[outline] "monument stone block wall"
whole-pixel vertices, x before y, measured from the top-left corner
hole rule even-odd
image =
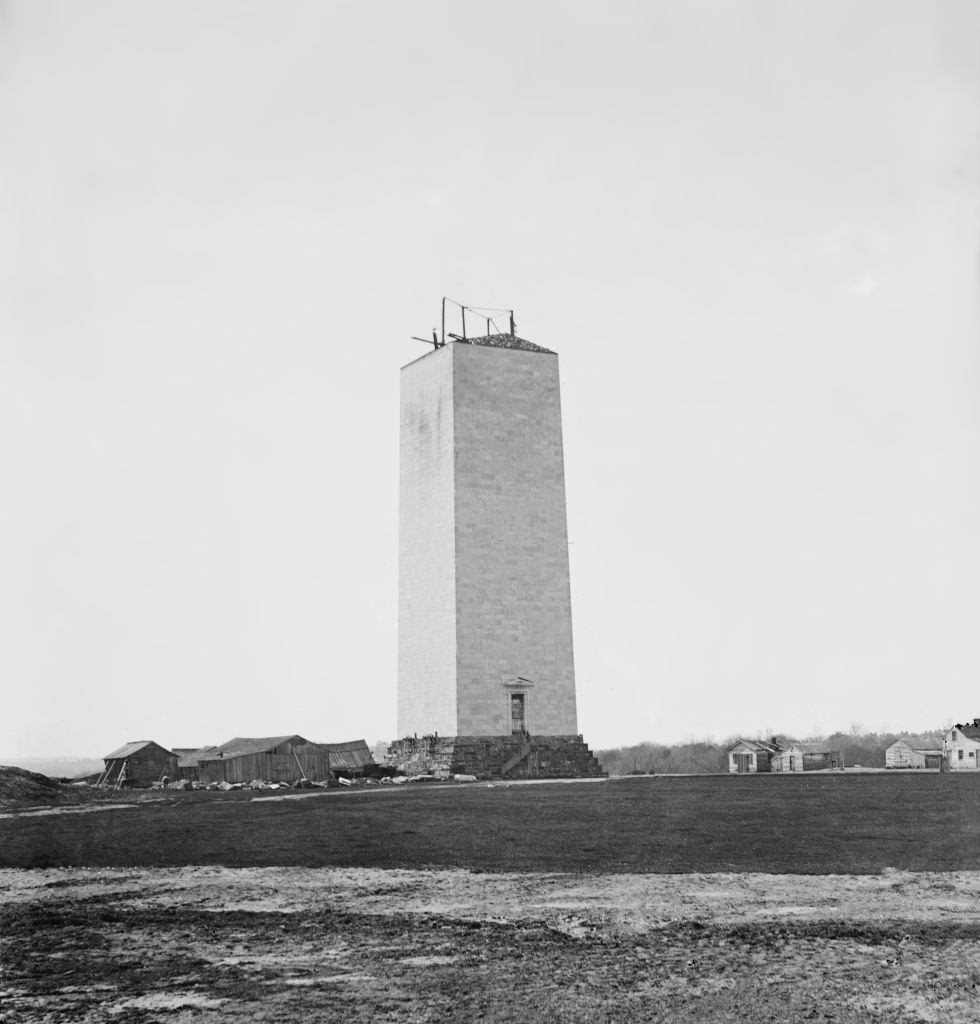
[[[440,348],[404,367],[401,375],[400,454],[398,691],[397,717],[399,736],[438,733],[451,736],[456,730],[456,647],[454,453],[452,348]]]
[[[558,362],[555,354],[459,344],[453,346],[456,557],[457,735],[502,735],[511,731],[509,695],[519,677],[531,682],[518,688],[525,693],[527,730],[534,734],[577,734]]]

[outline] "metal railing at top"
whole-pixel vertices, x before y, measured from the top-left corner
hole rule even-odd
[[[413,340],[420,341],[438,348],[445,346],[447,337],[453,340],[466,342],[472,337],[480,337],[472,331],[468,335],[467,314],[470,314],[470,327],[480,323],[480,330],[485,324],[487,337],[495,333],[517,335],[513,309],[488,307],[476,307],[463,304],[444,296],[441,305],[441,329],[432,328],[432,339],[412,336]],[[447,303],[459,311],[460,333],[447,332]]]

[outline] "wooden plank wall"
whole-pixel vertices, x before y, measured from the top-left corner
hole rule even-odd
[[[832,768],[843,768],[843,759],[840,751],[828,751],[824,752],[803,753],[803,767],[804,771],[820,770]]]
[[[124,760],[128,762],[126,784],[138,787],[148,787],[161,779],[166,774],[171,780],[177,778],[177,758],[159,746],[153,745],[143,748],[127,758],[112,759],[108,778],[109,784],[114,784]]]
[[[300,776],[295,761],[290,769],[291,758],[288,754],[256,753],[200,761],[198,772],[199,780],[203,782],[212,782],[247,783],[257,779],[264,781],[277,782],[292,781]]]
[[[204,783],[226,781],[230,783],[247,783],[257,779],[269,782],[296,782],[302,777],[315,782],[324,782],[330,779],[331,771],[347,769],[356,770],[371,762],[370,752],[365,744],[342,744],[340,750],[331,750],[328,744],[283,744],[269,752],[226,756],[222,758],[202,758],[197,769],[197,779]]]
[[[197,778],[204,783],[226,781],[230,783],[247,783],[257,779],[269,782],[296,782],[304,775],[310,781],[329,781],[331,763],[328,751],[311,745],[295,748],[295,752],[281,752],[250,754],[200,761]]]

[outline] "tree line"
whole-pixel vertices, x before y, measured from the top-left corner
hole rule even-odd
[[[710,740],[694,741],[671,745],[648,742],[617,748],[597,751],[597,757],[608,775],[626,775],[632,773],[665,774],[704,774],[729,772],[727,749],[740,738],[731,737],[719,743]],[[800,738],[784,734],[743,737],[771,741],[774,737],[783,749],[793,743],[818,744],[821,749],[841,752],[845,766],[885,767],[885,749],[898,739],[904,739],[912,745],[939,741],[946,730],[940,727],[929,734],[916,733],[862,732],[858,731],[836,732],[826,736]]]

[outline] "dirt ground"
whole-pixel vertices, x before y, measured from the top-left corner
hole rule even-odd
[[[185,867],[180,869],[0,869],[2,908],[0,1002],[8,1024],[111,1021],[130,1022],[344,1021],[348,1024],[427,1021],[699,1021],[963,1022],[980,1020],[980,871],[934,873],[889,871],[876,875],[478,873],[452,870]]]

